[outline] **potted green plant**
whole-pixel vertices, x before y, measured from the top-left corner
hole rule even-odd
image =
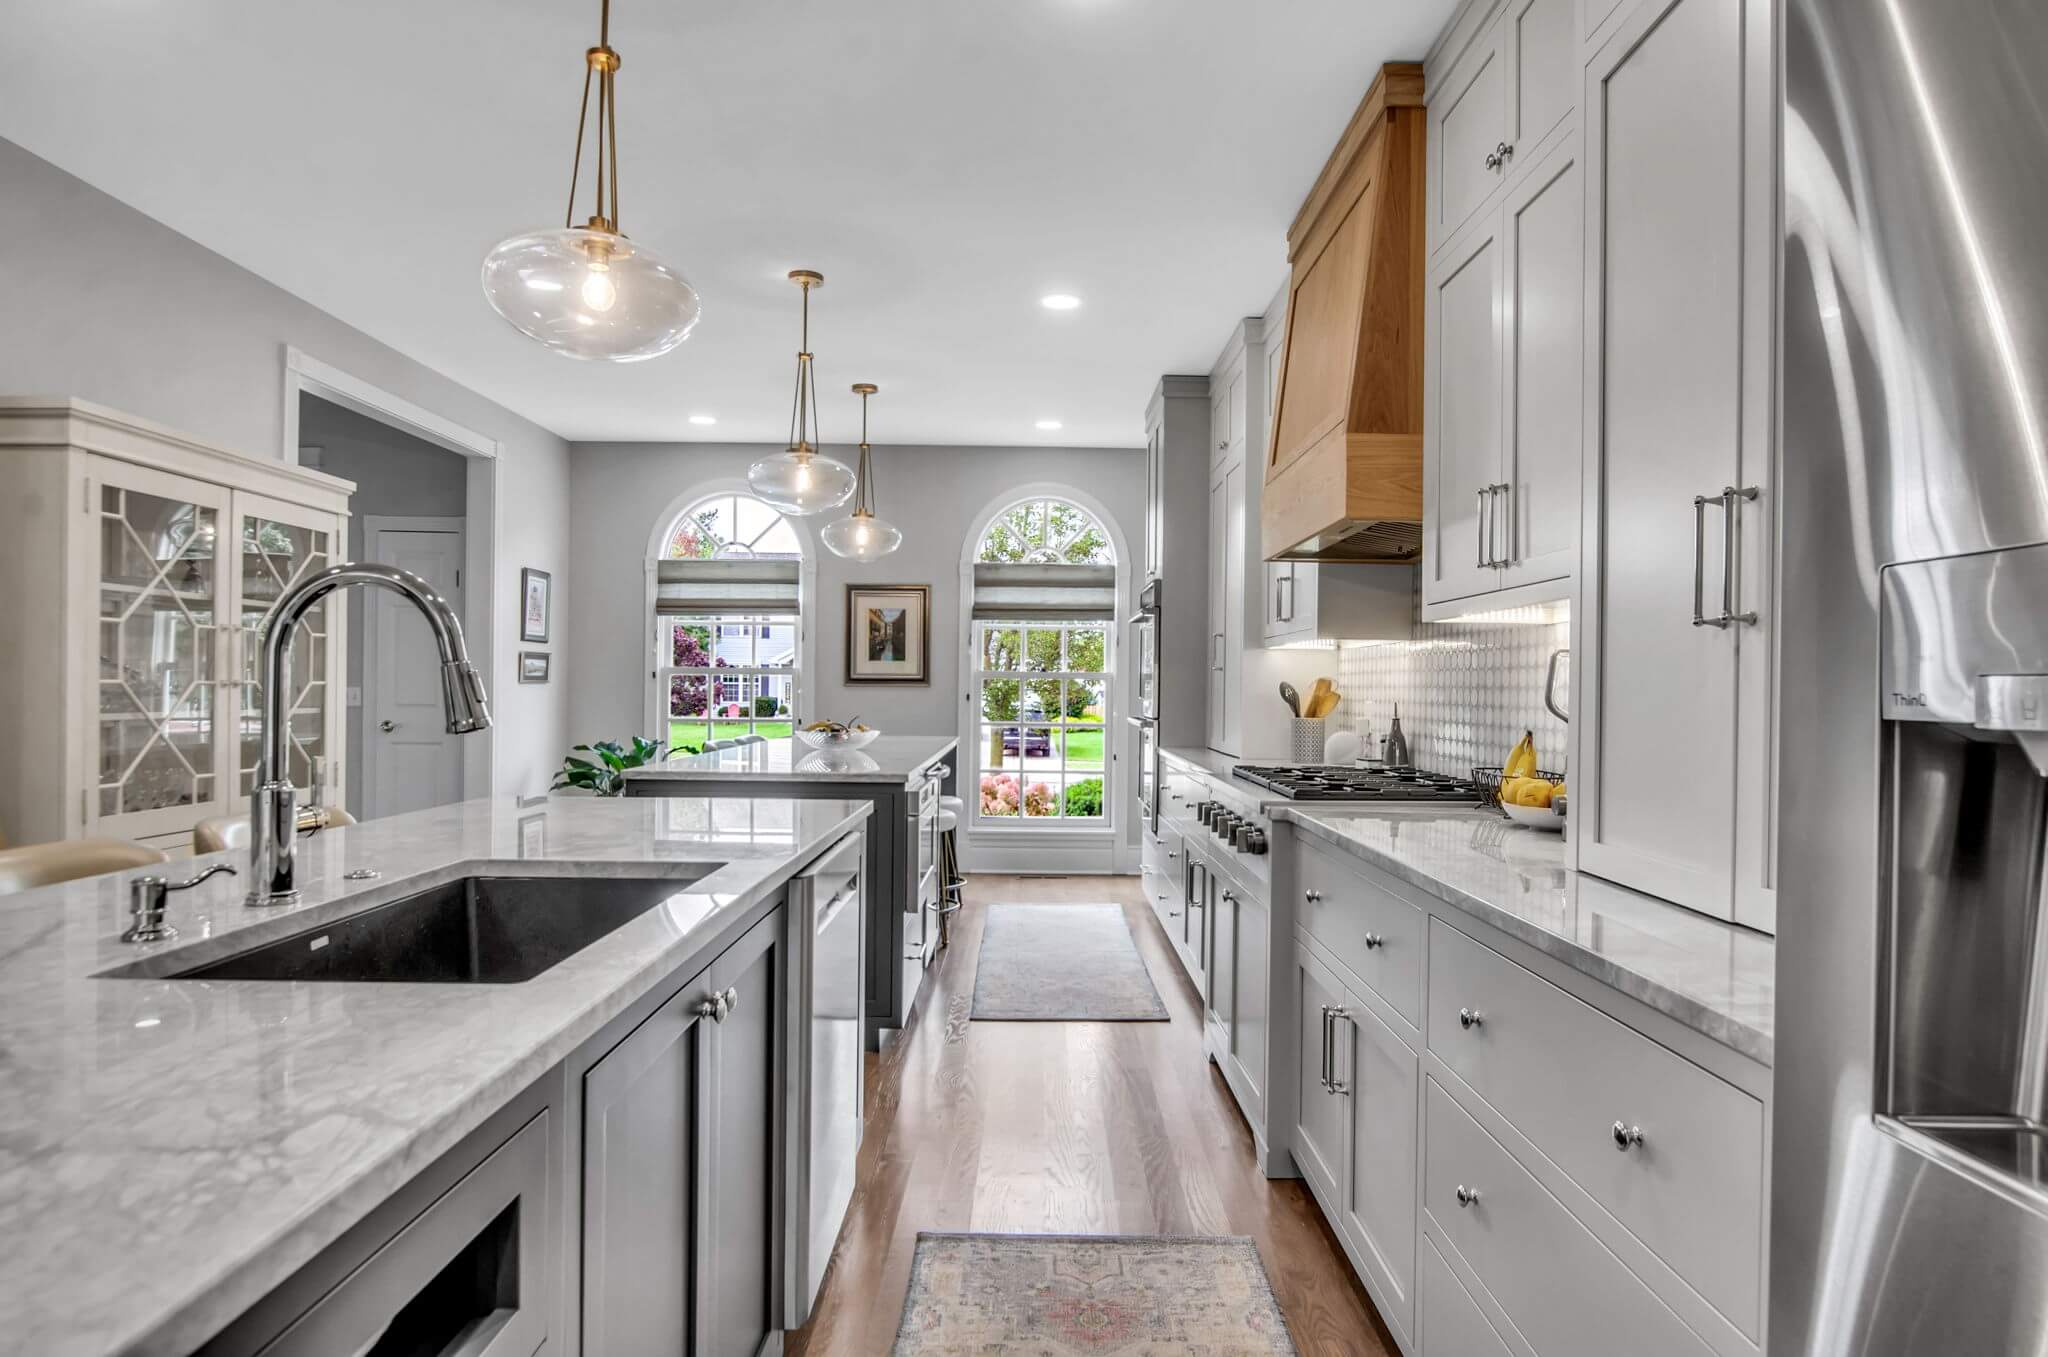
[[[671,754],[693,754],[699,751],[693,746],[677,745],[670,748],[643,737],[633,736],[629,746],[610,740],[573,746],[574,750],[593,755],[595,759],[580,757],[574,752],[566,756],[551,790],[572,790],[592,795],[614,797],[623,795],[626,770],[657,763]]]

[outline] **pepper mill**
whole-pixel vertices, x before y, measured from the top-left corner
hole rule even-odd
[[[1392,768],[1406,768],[1411,766],[1410,752],[1402,727],[1396,702],[1385,742],[1385,762]]]

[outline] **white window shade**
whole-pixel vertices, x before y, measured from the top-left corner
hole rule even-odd
[[[752,614],[794,614],[799,610],[801,561],[787,558],[743,558],[715,560],[662,559],[656,562],[656,615]]]
[[[1081,620],[1114,620],[1116,615],[1116,570],[1114,565],[1007,563],[978,562],[973,566],[973,618],[1011,621],[1036,619]]]

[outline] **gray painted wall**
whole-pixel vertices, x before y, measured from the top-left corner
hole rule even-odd
[[[959,568],[970,521],[994,500],[1028,484],[1055,483],[1079,490],[1103,505],[1123,537],[1123,560],[1134,572],[1142,567],[1145,463],[1142,449],[956,448],[876,447],[878,513],[904,530],[904,546],[880,562],[864,566],[833,556],[817,543],[817,521],[796,520],[819,567],[813,627],[817,682],[811,711],[844,719],[857,715],[888,732],[949,734],[957,731],[962,698],[958,680]],[[572,555],[578,565],[565,612],[576,663],[569,724],[575,740],[624,737],[644,724],[644,565],[652,535],[691,499],[718,482],[743,484],[746,466],[766,448],[726,444],[576,444],[572,456]],[[933,588],[931,686],[844,684],[845,586],[857,582],[930,584]],[[1118,710],[1129,712],[1129,689],[1122,688]],[[851,464],[851,449],[832,450]]]
[[[301,395],[299,435],[301,462],[354,482],[347,546],[348,560],[367,559],[364,520],[375,515],[464,519],[467,507],[467,458],[311,394]],[[361,818],[364,794],[365,703],[347,708],[345,755],[351,773],[346,796],[347,810]],[[363,689],[368,598],[362,590],[348,590],[343,601],[348,621],[347,686],[356,691]]]
[[[544,789],[567,741],[568,688],[560,671],[551,685],[516,685],[518,571],[528,565],[552,571],[558,598],[569,581],[569,454],[566,442],[6,141],[0,142],[0,391],[85,398],[257,456],[282,456],[284,351],[287,345],[499,441],[496,578],[490,583],[494,632],[488,683],[496,717],[494,783],[499,794]],[[497,324],[479,295],[480,324]]]

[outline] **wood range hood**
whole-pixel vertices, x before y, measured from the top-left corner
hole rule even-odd
[[[1288,231],[1290,280],[1285,353],[1266,464],[1261,514],[1262,553],[1268,559],[1408,563],[1421,559],[1423,506],[1423,407],[1426,123],[1422,66],[1403,62],[1382,67]]]

